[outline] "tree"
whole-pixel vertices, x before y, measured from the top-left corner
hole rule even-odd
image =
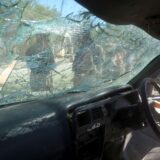
[[[26,8],[24,10],[22,18],[24,20],[47,20],[54,19],[60,16],[60,14],[57,10],[56,8],[51,8],[38,3],[37,1],[33,1],[33,2],[27,4]]]

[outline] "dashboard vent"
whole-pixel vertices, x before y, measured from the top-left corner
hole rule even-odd
[[[103,115],[102,108],[100,107],[98,108],[93,108],[92,111],[93,120],[103,119]]]
[[[90,123],[91,123],[90,113],[89,110],[84,110],[86,111],[82,111],[77,114],[77,118],[79,127],[85,126],[86,125]]]

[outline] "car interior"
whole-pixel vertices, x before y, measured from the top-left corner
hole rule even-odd
[[[61,7],[53,12],[58,18],[47,19],[39,16],[39,14],[34,14],[36,9],[38,13],[43,9],[42,15],[54,14],[49,7],[44,8],[41,4],[46,5],[46,1],[35,1],[34,5],[30,5],[31,1],[24,0],[20,1],[5,0],[0,3],[0,54],[2,62],[0,62],[0,160],[160,160],[160,73],[160,0],[91,0],[61,1],[61,3],[54,1],[53,4]],[[76,5],[83,8],[81,12],[76,12]],[[67,7],[68,3],[73,3],[72,8]],[[52,3],[48,1],[48,6]],[[27,6],[31,7],[27,11]],[[37,19],[33,19],[34,15]],[[115,38],[111,38],[114,34]],[[24,14],[19,14],[23,11]]]

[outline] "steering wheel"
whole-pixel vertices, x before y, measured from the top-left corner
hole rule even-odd
[[[145,113],[147,120],[149,123],[151,127],[158,137],[160,138],[160,86],[151,78],[147,78],[145,79],[144,79],[141,85],[140,90],[140,94],[141,94],[143,110]],[[159,96],[153,96],[153,91],[157,93],[158,93]]]

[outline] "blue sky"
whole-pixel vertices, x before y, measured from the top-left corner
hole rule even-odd
[[[72,12],[76,12],[80,10],[83,10],[83,8],[77,3],[73,0],[64,0],[63,10],[62,11],[62,15],[64,16]],[[52,6],[56,7],[58,11],[61,11],[62,4],[62,0],[37,0],[38,2],[44,5],[51,7],[54,7]]]

